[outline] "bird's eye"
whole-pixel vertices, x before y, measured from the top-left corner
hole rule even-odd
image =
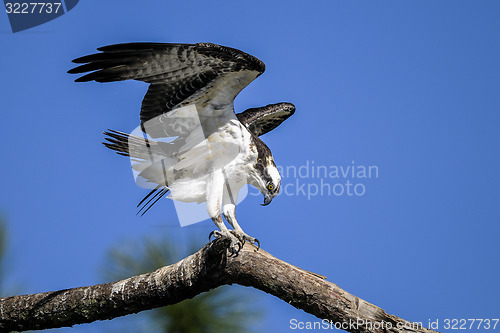
[[[274,189],[274,185],[271,183],[269,183],[267,187],[269,191],[270,190],[273,190]]]

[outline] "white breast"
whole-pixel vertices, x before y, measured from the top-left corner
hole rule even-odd
[[[221,109],[214,109],[213,104],[207,104],[204,108],[198,107],[199,122],[200,126],[197,130],[202,133],[190,133],[186,140],[186,147],[181,148],[174,158],[170,156],[161,163],[157,162],[154,166],[148,168],[147,172],[143,172],[143,177],[148,178],[151,182],[158,183],[158,179],[163,180],[167,174],[167,183],[171,191],[170,198],[184,202],[203,202],[207,200],[206,189],[207,182],[215,170],[223,170],[225,181],[234,189],[238,189],[247,183],[247,172],[249,163],[255,163],[257,156],[256,152],[250,149],[251,135],[235,116],[232,106],[226,106]],[[165,166],[165,161],[169,164]]]

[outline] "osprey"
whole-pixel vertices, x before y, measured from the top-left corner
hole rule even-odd
[[[128,156],[137,163],[132,167],[146,183],[151,185],[152,190],[138,205],[142,215],[170,191],[170,198],[184,202],[206,202],[209,215],[219,230],[212,232],[215,237],[228,237],[230,241],[230,252],[237,253],[246,241],[259,244],[257,239],[246,234],[236,221],[235,212],[238,192],[246,183],[256,187],[264,196],[264,205],[268,205],[280,190],[281,178],[270,150],[259,137],[275,128],[294,113],[296,107],[289,103],[280,103],[250,109],[235,115],[233,101],[240,91],[265,71],[265,64],[255,57],[236,49],[209,43],[186,44],[154,43],[125,43],[98,48],[99,53],[78,58],[72,61],[81,65],[68,71],[72,74],[87,73],[74,81],[79,82],[109,82],[133,79],[149,83],[147,92],[142,102],[140,114],[142,135],[134,135],[112,130],[106,132],[106,146],[121,155]],[[233,229],[229,230],[223,222],[222,214]]]

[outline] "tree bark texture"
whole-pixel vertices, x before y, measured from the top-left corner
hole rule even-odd
[[[435,332],[389,314],[380,308],[352,295],[318,275],[304,270],[278,259],[261,249],[257,250],[254,246],[246,244],[237,256],[229,256],[225,239],[219,239],[208,244],[197,252],[172,265],[163,267],[155,271],[116,282],[36,294],[9,297],[0,299],[0,332],[49,329],[114,318],[158,307],[171,305],[222,285],[235,284],[253,287],[273,295],[294,306],[318,317],[323,324],[327,322],[349,332]]]

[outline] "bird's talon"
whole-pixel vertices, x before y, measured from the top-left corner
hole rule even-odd
[[[234,234],[232,231],[225,231],[213,230],[209,235],[209,240],[210,242],[212,235],[216,239],[223,238],[221,237],[226,237],[231,241],[228,248],[230,253],[230,257],[234,257],[238,255],[239,252],[243,247],[245,240],[244,238],[240,238],[239,235]]]
[[[243,248],[244,244],[248,241],[249,243],[253,245],[256,243],[257,243],[257,250],[260,249],[260,241],[257,239],[248,235],[241,230],[230,230],[231,234],[235,236],[240,242],[241,244],[241,248]]]
[[[237,257],[239,253],[239,252],[241,249],[242,248],[241,243],[240,244],[239,242],[235,244],[239,247],[238,248],[236,251],[235,247],[232,246],[229,248],[230,254],[229,256],[232,257]]]
[[[215,231],[210,232],[209,237],[209,241],[211,241],[211,238],[213,235],[214,239],[218,239],[226,235],[224,235],[224,234],[217,230],[213,230]]]

